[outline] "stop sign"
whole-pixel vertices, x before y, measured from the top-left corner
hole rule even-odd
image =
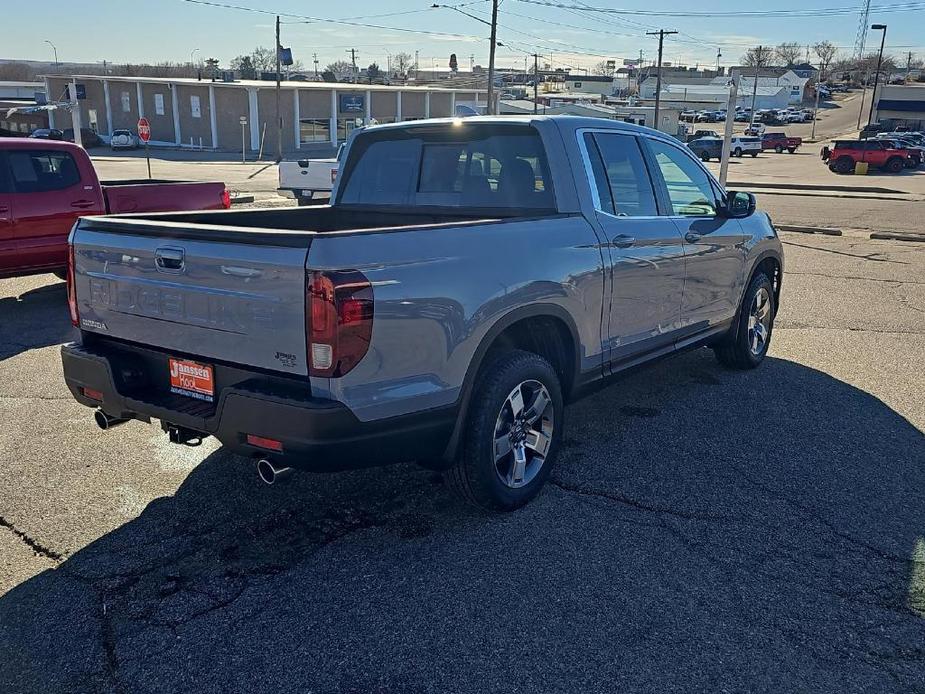
[[[137,129],[139,138],[145,142],[149,142],[151,133],[150,130],[150,122],[144,117],[140,117],[137,123]]]

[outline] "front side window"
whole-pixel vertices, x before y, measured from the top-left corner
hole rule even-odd
[[[657,140],[649,140],[648,143],[666,186],[672,209],[672,214],[680,216],[705,216],[714,217],[717,213],[717,204],[715,191],[708,175],[691,157],[675,147]]]
[[[599,133],[585,133],[585,143],[591,162],[602,210],[611,214],[630,217],[653,216],[658,214],[655,196],[651,180],[636,137],[627,134]]]
[[[384,140],[370,136],[359,139],[351,152],[341,202],[355,204],[550,209],[554,207],[550,177],[544,149],[539,135],[531,128],[512,127],[460,126],[459,132],[418,129],[409,130],[404,137],[396,137],[392,130]]]
[[[80,180],[79,170],[73,157],[68,152],[33,150],[13,150],[8,153],[9,170],[14,190],[19,193],[28,193],[45,192],[65,189],[78,184]]]

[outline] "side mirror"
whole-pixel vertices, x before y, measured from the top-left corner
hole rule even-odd
[[[756,211],[757,203],[755,196],[750,192],[729,191],[727,194],[725,210],[725,216],[729,218],[744,218],[750,216]]]

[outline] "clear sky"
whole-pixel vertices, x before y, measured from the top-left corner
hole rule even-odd
[[[476,18],[490,19],[491,0],[458,0],[456,10],[430,7],[434,0],[354,0],[349,3],[315,3],[291,0],[227,0],[227,4],[267,12],[261,13],[212,5],[194,4],[186,0],[80,0],[42,0],[40,12],[31,4],[10,0],[2,12],[4,28],[0,59],[52,60],[52,48],[44,40],[55,43],[60,61],[101,62],[188,62],[195,48],[195,60],[216,56],[225,66],[231,58],[258,45],[273,47],[274,12],[343,21],[299,21],[295,16],[283,17],[282,41],[307,68],[312,68],[312,53],[317,53],[322,67],[333,60],[349,58],[349,48],[356,48],[360,67],[375,61],[384,68],[390,53],[419,51],[421,68],[434,65],[446,70],[449,53],[456,52],[461,68],[468,68],[470,54],[476,64],[488,65],[488,27]],[[666,39],[664,60],[714,66],[719,48],[723,65],[736,64],[747,46],[794,41],[807,45],[826,38],[839,46],[839,55],[851,55],[858,23],[857,0],[783,0],[779,3],[714,0],[702,4],[672,0],[655,5],[641,0],[539,0],[502,0],[499,12],[498,65],[523,67],[525,54],[537,52],[556,67],[588,68],[603,58],[633,58],[643,49],[645,60],[654,60],[658,41],[644,32],[659,27],[684,32]],[[904,64],[907,50],[925,59],[925,1],[875,0],[869,22],[889,24],[886,49]],[[680,13],[747,11],[801,11],[825,9],[824,16],[690,17]],[[572,8],[579,6],[672,13],[668,16],[606,14]],[[868,32],[868,50],[879,48],[879,32]]]

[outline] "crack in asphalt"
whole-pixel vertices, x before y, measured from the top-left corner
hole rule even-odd
[[[907,280],[900,280],[884,278],[878,278],[850,275],[839,275],[815,272],[791,271],[785,271],[784,275],[804,276],[823,277],[833,279],[860,281],[880,282],[899,286],[907,284],[914,285],[925,285],[925,281]]]
[[[63,561],[66,555],[55,551],[36,540],[23,531],[19,529],[11,522],[2,516],[0,516],[0,526],[8,529],[20,539],[25,544],[31,548],[36,555],[58,562]]]
[[[596,497],[623,504],[641,511],[666,515],[686,520],[731,522],[737,519],[721,514],[714,514],[691,512],[676,510],[668,507],[646,504],[626,496],[613,492],[584,488],[564,481],[558,478],[550,478],[548,483],[566,492],[587,496]]]
[[[851,326],[840,327],[838,326],[828,326],[805,324],[784,321],[783,325],[779,323],[774,326],[775,330],[825,330],[834,331],[865,332],[877,334],[898,335],[925,335],[925,331],[887,329],[867,328]]]
[[[867,261],[897,264],[902,265],[908,265],[909,263],[901,261],[875,257],[882,254],[882,252],[876,252],[860,255],[837,250],[796,243],[791,241],[782,241],[783,244],[797,247],[807,249],[839,255],[845,256],[857,259]]]

